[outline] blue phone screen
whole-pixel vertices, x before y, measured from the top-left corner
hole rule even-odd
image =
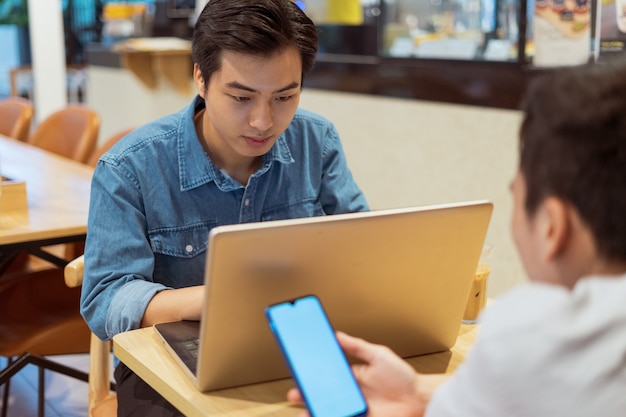
[[[315,417],[345,417],[366,415],[367,407],[365,400],[353,375],[348,362],[335,337],[334,331],[317,297],[307,296],[296,300],[268,307],[266,313],[272,329],[289,364],[292,374],[302,393],[310,413]]]

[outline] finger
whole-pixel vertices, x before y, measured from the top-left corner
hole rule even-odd
[[[287,400],[292,403],[298,404],[302,404],[303,403],[303,399],[299,389],[295,388],[291,388],[287,393]]]
[[[351,368],[354,376],[358,383],[361,384],[365,383],[367,380],[368,365],[364,364],[355,364],[351,366]]]
[[[354,337],[339,331],[337,332],[337,338],[341,346],[345,352],[369,364],[375,357],[378,346],[370,343],[362,339]]]
[[[300,392],[297,388],[291,388],[287,393],[287,401],[295,405],[300,405],[304,402]],[[298,416],[299,417],[310,417],[310,415],[307,410],[303,410]]]

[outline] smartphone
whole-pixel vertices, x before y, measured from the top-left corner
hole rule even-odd
[[[350,417],[367,415],[367,403],[353,374],[349,363],[335,336],[335,332],[318,298],[312,294],[297,299],[272,305],[265,309],[265,314],[271,329],[279,345],[310,414],[314,417]]]

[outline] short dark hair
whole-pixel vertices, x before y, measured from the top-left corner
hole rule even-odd
[[[554,70],[531,83],[522,107],[525,113],[520,132],[520,169],[526,184],[527,194],[525,205],[527,213],[532,216],[545,198],[555,196],[571,204],[591,231],[599,254],[608,260],[626,261],[626,60],[621,58],[572,68]]]
[[[296,5],[289,0],[210,0],[199,16],[195,25],[192,44],[192,61],[198,65],[206,85],[214,72],[220,69],[223,50],[262,56],[268,56],[294,45],[299,50],[302,63],[302,79],[312,69],[317,51],[318,40],[316,27],[309,17]]]

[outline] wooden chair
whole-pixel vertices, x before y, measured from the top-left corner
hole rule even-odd
[[[111,362],[111,353],[112,345],[111,341],[103,341],[91,333],[90,350],[89,387],[88,412],[88,417],[115,417],[117,414],[117,398],[115,394],[111,392],[112,387],[110,382]],[[84,257],[80,256],[69,263],[65,268],[65,282],[68,287],[73,288],[79,288],[82,286],[84,269]]]
[[[20,97],[12,96],[0,101],[0,134],[17,139],[21,141],[27,141],[31,125],[34,112],[34,107],[30,100]]]
[[[97,112],[84,105],[78,104],[71,104],[50,115],[39,124],[28,141],[30,144],[76,161],[85,163],[96,147],[100,126],[100,118]]]
[[[80,288],[67,288],[64,281],[64,271],[58,268],[23,274],[16,274],[9,277],[3,277],[0,281],[0,355],[8,358],[8,366],[0,371],[0,385],[4,385],[2,416],[7,414],[10,379],[27,364],[34,364],[39,368],[38,395],[38,411],[40,417],[44,416],[44,373],[47,369],[85,381],[89,380],[87,374],[49,359],[46,356],[89,352],[90,331],[79,312]]]

